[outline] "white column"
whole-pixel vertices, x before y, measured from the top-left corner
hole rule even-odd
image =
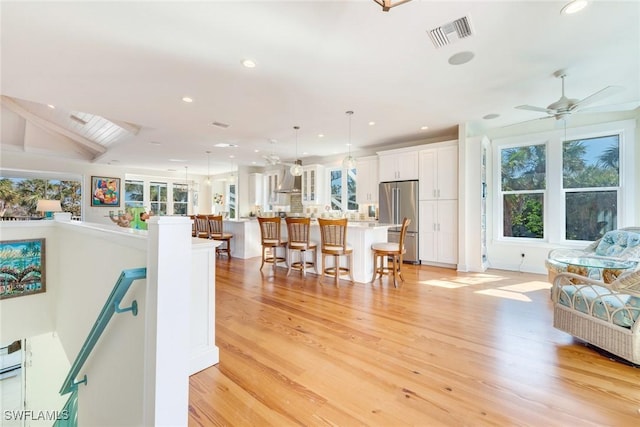
[[[188,425],[188,409],[190,346],[190,318],[189,313],[191,274],[191,220],[187,217],[152,217],[148,220],[149,238],[148,242],[146,327],[145,358],[144,425],[167,426]]]

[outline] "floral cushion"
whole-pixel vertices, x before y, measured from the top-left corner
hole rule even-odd
[[[559,303],[605,321],[610,322],[622,327],[630,328],[640,316],[640,298],[626,294],[616,293],[604,287],[595,285],[563,285],[559,295]]]
[[[615,230],[606,233],[601,240],[596,249],[595,253],[600,256],[623,257],[627,258],[640,256],[640,234],[631,231]]]

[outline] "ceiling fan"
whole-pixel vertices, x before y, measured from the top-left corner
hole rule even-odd
[[[545,113],[548,115],[539,119],[545,119],[553,117],[557,120],[566,120],[570,115],[579,111],[585,107],[612,95],[622,89],[620,86],[608,86],[580,100],[578,99],[567,98],[565,95],[565,78],[567,74],[565,70],[558,70],[553,75],[562,80],[562,94],[560,98],[546,107],[539,107],[528,105],[521,105],[514,108],[518,109]]]

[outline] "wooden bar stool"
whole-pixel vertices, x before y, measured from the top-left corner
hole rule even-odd
[[[353,274],[353,259],[352,257],[353,251],[352,247],[347,244],[346,235],[347,237],[347,219],[327,219],[319,218],[318,221],[320,227],[321,243],[322,265],[322,278],[326,275],[334,276],[336,288],[338,287],[341,274],[348,274],[351,282],[354,283]],[[334,260],[333,267],[325,267],[325,260],[327,256],[332,256]],[[340,257],[346,256],[348,267],[344,267],[340,265]]]
[[[209,215],[207,217],[209,225],[210,233],[210,238],[214,240],[223,241],[224,244],[216,248],[216,254],[219,255],[225,252],[229,259],[231,258],[230,243],[231,239],[233,238],[233,234],[229,233],[224,233],[223,228],[223,215]]]
[[[196,215],[194,220],[195,228],[195,237],[201,238],[205,238],[210,239],[210,234],[209,223],[206,215]]]
[[[398,276],[404,282],[401,270],[403,262],[403,256],[406,252],[404,245],[404,240],[408,226],[412,220],[404,217],[402,224],[400,236],[398,243],[392,242],[386,242],[376,243],[371,246],[373,254],[373,276],[370,282],[373,282],[377,277],[381,278],[384,274],[393,276],[393,283],[396,288]],[[391,266],[384,266],[384,258],[391,258]]]
[[[283,262],[287,265],[286,249],[287,241],[281,239],[281,218],[277,217],[258,217],[258,221],[260,226],[262,250],[262,262],[260,268],[261,271],[265,263],[272,263],[274,272],[278,263]],[[278,249],[281,248],[286,252],[282,256],[278,255]]]
[[[310,218],[294,217],[286,217],[287,230],[288,234],[287,256],[288,270],[287,275],[289,275],[292,269],[300,270],[305,277],[307,267],[313,267],[317,275],[316,261],[317,243],[309,240],[310,226]],[[298,261],[292,263],[293,253],[299,253]],[[312,252],[312,261],[307,261],[306,256],[307,252]]]

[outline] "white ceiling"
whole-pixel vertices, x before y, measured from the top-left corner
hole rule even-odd
[[[552,76],[557,69],[567,69],[566,96],[581,99],[607,86],[616,85],[624,89],[599,103],[625,109],[640,99],[640,1],[592,1],[584,11],[568,16],[559,13],[566,1],[411,1],[384,13],[373,0],[313,1],[233,1],[197,2],[57,2],[1,2],[1,94],[8,97],[101,116],[118,123],[131,124],[140,128],[111,143],[104,154],[94,154],[91,160],[99,164],[116,161],[119,166],[161,170],[174,169],[206,174],[210,163],[211,174],[234,165],[266,164],[262,156],[273,152],[286,161],[295,158],[295,125],[299,126],[298,147],[299,157],[340,155],[348,150],[349,120],[345,112],[353,109],[351,128],[352,154],[371,152],[443,135],[457,135],[456,125],[464,123],[476,132],[484,127],[497,127],[544,117],[544,113],[518,110],[513,107],[524,104],[544,107],[560,98],[560,81]],[[438,49],[433,45],[426,31],[468,15],[474,35]],[[454,67],[447,62],[453,53],[473,51],[474,60]],[[247,57],[258,65],[250,70],[240,64]],[[238,144],[237,148],[214,148],[220,142]],[[231,125],[225,130],[210,125],[215,121]],[[495,120],[482,120],[490,112],[501,115]],[[190,105],[181,100],[184,95],[194,98]]]

